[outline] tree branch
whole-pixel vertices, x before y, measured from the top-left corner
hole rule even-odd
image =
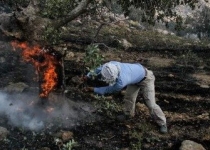
[[[53,23],[54,28],[57,29],[61,27],[62,26],[63,26],[69,22],[76,18],[80,15],[86,12],[87,9],[86,9],[91,0],[82,0],[78,6],[70,12],[69,16],[56,21],[56,22]]]

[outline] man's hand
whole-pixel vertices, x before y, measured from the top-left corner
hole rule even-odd
[[[81,78],[81,82],[82,81],[84,82],[88,80],[88,77],[86,76],[82,76]]]
[[[82,90],[85,92],[94,92],[94,88],[92,87],[86,87]]]

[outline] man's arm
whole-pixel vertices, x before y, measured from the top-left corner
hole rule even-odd
[[[94,89],[94,93],[100,94],[101,95],[114,93],[120,91],[122,88],[123,90],[123,88],[122,84],[116,83],[115,85],[111,86],[99,87],[95,87]]]

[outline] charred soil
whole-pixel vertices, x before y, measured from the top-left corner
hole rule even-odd
[[[59,121],[47,124],[41,131],[33,131],[27,128],[22,124],[14,125],[8,117],[13,117],[7,114],[1,114],[0,126],[5,127],[9,132],[8,136],[0,142],[2,150],[16,150],[24,149],[32,150],[43,149],[60,150],[68,141],[58,144],[56,133],[60,131],[70,131],[74,134],[73,138],[78,144],[71,149],[80,150],[107,149],[111,150],[122,149],[140,149],[149,150],[166,149],[175,150],[179,149],[182,141],[187,140],[192,140],[201,144],[208,150],[210,147],[210,126],[209,113],[210,103],[209,92],[210,80],[208,80],[210,73],[208,64],[209,60],[210,50],[204,53],[191,51],[191,56],[183,58],[182,52],[177,52],[173,50],[154,50],[140,51],[134,50],[102,51],[105,58],[104,62],[111,60],[117,60],[125,62],[139,62],[149,69],[153,70],[156,77],[156,94],[157,102],[165,113],[167,118],[168,128],[169,132],[166,134],[160,134],[156,125],[150,117],[148,110],[144,104],[140,93],[137,99],[136,112],[135,117],[124,122],[120,122],[115,119],[116,111],[121,104],[123,97],[123,92],[102,98],[99,98],[91,93],[84,93],[81,89],[85,86],[97,84],[89,82],[84,85],[79,84],[72,79],[76,76],[81,76],[84,72],[84,68],[82,60],[82,56],[84,56],[84,51],[71,51],[75,54],[70,60],[64,60],[65,72],[66,92],[60,97],[48,97],[52,100],[49,105],[54,107],[63,108],[60,103],[65,99],[73,107],[67,108],[81,113],[75,117],[81,117],[82,119],[70,125],[58,123]],[[35,81],[31,82],[32,73],[26,75],[29,71],[33,72],[33,66],[20,61],[18,54],[7,52],[5,57],[5,61],[1,67],[1,88],[4,89],[11,82],[24,82],[28,84],[30,88],[25,89],[9,100],[11,105],[20,106],[15,104],[24,97],[19,95],[29,95],[26,99],[38,99],[36,96],[37,92]],[[43,120],[48,120],[48,115],[44,110],[41,114],[42,108],[36,108],[33,110],[40,110],[40,114],[46,118]],[[78,119],[73,117],[74,113],[69,118],[76,120]],[[87,109],[88,104],[95,107]],[[14,63],[5,63],[11,59]],[[33,94],[27,94],[34,90]],[[28,116],[35,116],[33,113]],[[90,114],[88,117],[83,114]],[[3,53],[0,54],[3,58]],[[46,109],[46,105],[43,109]]]

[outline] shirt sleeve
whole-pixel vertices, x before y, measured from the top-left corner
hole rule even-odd
[[[111,86],[100,87],[96,87],[94,88],[94,92],[101,95],[108,94],[120,91],[122,88],[123,90],[123,86],[120,84],[116,83],[115,85]]]

